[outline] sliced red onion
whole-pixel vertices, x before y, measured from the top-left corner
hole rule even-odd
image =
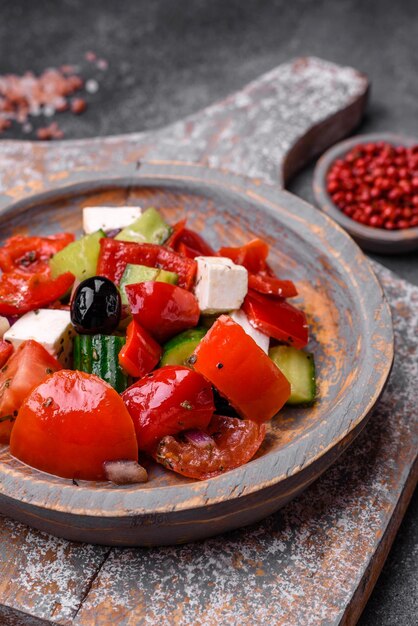
[[[105,233],[107,238],[113,238],[117,236],[121,231],[123,229],[119,228],[115,228],[115,229],[106,230]]]
[[[18,320],[20,316],[5,316],[7,319],[11,327],[17,320]]]
[[[215,447],[215,442],[212,437],[203,431],[196,429],[191,429],[183,432],[182,434],[187,441],[195,445],[200,448]]]
[[[117,485],[123,485],[147,482],[148,476],[146,469],[140,465],[136,461],[128,460],[120,460],[116,461],[109,461],[104,463],[104,469],[107,480],[108,480]]]

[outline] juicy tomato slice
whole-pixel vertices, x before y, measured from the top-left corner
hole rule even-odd
[[[186,367],[168,365],[153,372],[127,389],[122,395],[122,397],[134,423],[139,449],[149,452],[153,451],[156,445],[164,436],[178,433],[183,430],[193,428],[204,429],[208,426],[214,411],[213,391],[210,384],[199,374]]]
[[[248,281],[249,288],[253,289],[258,292],[263,294],[285,298],[289,298],[297,296],[298,294],[297,290],[293,282],[289,280],[281,280],[265,274],[249,274]]]
[[[100,241],[100,251],[97,269],[97,274],[108,278],[118,285],[127,264],[138,264],[150,267],[156,267],[177,273],[179,277],[179,286],[188,289],[192,288],[196,272],[197,266],[194,260],[182,257],[168,248],[152,244],[142,244],[131,242],[125,242],[109,238],[102,238]]]
[[[196,370],[212,383],[222,396],[226,397],[229,402],[243,418],[260,423],[267,421],[279,411],[288,399],[290,395],[290,384],[275,364],[243,329],[228,316],[222,315],[216,321],[199,344],[189,361]]]
[[[137,378],[141,378],[151,371],[159,363],[162,353],[162,348],[140,324],[134,320],[127,326],[126,342],[119,354],[119,362],[122,368],[131,376]]]
[[[300,349],[305,347],[308,342],[308,326],[305,313],[285,301],[268,297],[254,291],[251,289],[244,300],[243,309],[253,326],[271,337]]]
[[[44,274],[30,274],[26,275],[15,273],[6,273],[1,275],[0,282],[0,314],[9,316],[20,315],[29,311],[48,306],[63,296],[67,292],[74,282],[74,274],[67,272],[53,279]]]
[[[219,250],[219,254],[220,256],[229,258],[237,264],[242,265],[251,273],[255,273],[256,274],[267,270],[268,268],[266,260],[269,252],[269,247],[267,243],[260,239],[255,239],[240,247],[224,247]]]
[[[0,249],[0,269],[4,272],[15,272],[27,274],[49,272],[49,259],[57,252],[65,247],[75,239],[74,235],[69,233],[60,233],[49,237],[23,236],[17,236],[7,239],[4,245]]]
[[[214,415],[205,433],[206,437],[201,434],[194,438],[186,433],[175,436],[166,436],[160,442],[154,454],[155,460],[171,470],[188,477],[203,480],[211,478],[247,463],[257,452],[265,436],[265,426],[248,420]]]
[[[33,389],[22,405],[13,430],[10,443],[11,454],[25,463],[40,470],[66,478],[93,480],[106,480],[103,463],[107,461],[126,460],[137,460],[137,448],[135,432],[132,421],[119,395],[112,387],[96,376],[77,371],[61,370]]]
[[[127,285],[125,290],[133,317],[137,322],[159,342],[163,342],[184,330],[194,327],[198,324],[200,313],[198,302],[192,293],[175,285],[152,281],[147,281],[142,283]]]
[[[7,341],[3,340],[0,340],[0,368],[3,368],[13,351],[13,347],[11,343]]]
[[[168,246],[190,258],[194,258],[197,256],[216,256],[216,254],[212,247],[205,241],[203,237],[194,231],[185,227],[186,223],[185,219],[179,222],[174,226],[172,234],[166,244]]]
[[[20,345],[0,371],[0,443],[9,443],[10,434],[22,403],[31,390],[54,372],[62,369],[61,364],[51,355],[45,349],[42,345],[33,340],[28,340]]]

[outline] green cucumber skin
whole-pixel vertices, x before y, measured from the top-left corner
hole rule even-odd
[[[118,355],[126,341],[124,337],[103,335],[76,335],[74,342],[74,369],[96,375],[108,383],[119,393],[123,392],[129,385],[129,378],[122,369],[119,364]]]
[[[160,362],[160,367],[167,365],[187,365],[187,360],[194,351],[198,344],[205,335],[207,331],[201,328],[196,328],[185,331],[174,337],[165,344],[163,348],[163,355]]]
[[[277,346],[270,349],[269,356],[290,382],[291,386],[291,394],[286,404],[295,406],[300,405],[312,405],[316,397],[316,377],[314,355],[311,353],[302,351],[290,346]]]

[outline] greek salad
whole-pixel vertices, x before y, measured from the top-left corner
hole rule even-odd
[[[171,227],[155,208],[94,206],[83,208],[83,237],[62,233],[46,236],[12,236],[0,250],[0,443],[10,444],[10,453],[21,462],[45,472],[72,480],[111,481],[117,485],[147,481],[148,458],[172,471],[197,480],[211,478],[248,462],[258,451],[266,434],[266,424],[286,404],[313,404],[316,394],[314,356],[307,351],[308,327],[305,313],[289,301],[298,294],[294,282],[276,277],[268,263],[269,244],[259,238],[242,245],[214,250],[201,235],[187,227],[185,218]]]

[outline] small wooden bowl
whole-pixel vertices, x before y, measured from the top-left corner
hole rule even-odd
[[[319,159],[314,172],[313,189],[316,200],[321,209],[341,225],[354,238],[361,248],[373,252],[385,254],[397,254],[418,249],[418,227],[393,231],[388,231],[382,228],[375,228],[363,225],[349,218],[334,204],[327,190],[326,179],[329,169],[336,160],[343,157],[355,146],[359,144],[372,143],[383,141],[396,146],[402,145],[407,147],[418,143],[418,139],[403,136],[390,133],[382,133],[380,134],[372,134],[360,135],[338,143],[330,149]]]

